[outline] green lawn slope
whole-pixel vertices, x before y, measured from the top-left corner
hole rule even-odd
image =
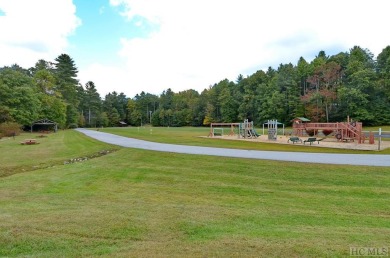
[[[0,142],[1,154],[0,170],[7,168],[8,173],[0,177],[0,257],[78,257],[82,256],[125,257],[338,257],[349,256],[350,247],[387,247],[390,241],[390,168],[307,164],[165,153],[114,147],[97,142],[73,131],[62,131],[58,135],[52,134],[35,146],[22,146],[11,139]],[[93,155],[107,149],[113,150],[105,155]],[[78,163],[76,158],[84,156],[92,157]],[[42,167],[31,170],[26,169],[43,163]],[[13,155],[21,155],[16,160],[11,162]],[[23,174],[19,168],[25,168]],[[50,151],[45,152],[45,145]]]

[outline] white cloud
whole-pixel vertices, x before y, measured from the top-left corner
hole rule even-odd
[[[158,25],[159,30],[155,30],[146,38],[122,38],[120,54],[127,64],[120,68],[126,75],[125,84],[121,89],[130,96],[143,91],[157,94],[168,88],[178,91],[192,88],[200,91],[225,78],[233,80],[240,74],[248,75],[259,69],[264,69],[270,66],[277,68],[279,63],[297,62],[300,56],[310,59],[321,50],[325,50],[327,54],[335,54],[341,51],[347,51],[355,45],[370,49],[376,56],[390,41],[390,35],[385,31],[390,18],[387,14],[387,0],[368,1],[364,0],[350,1],[329,0],[325,1],[299,0],[293,1],[287,0],[271,1],[249,0],[186,0],[110,0],[111,5],[123,7],[122,13],[127,19],[137,23],[145,21]]]
[[[125,92],[133,92],[140,93],[140,91],[129,88],[129,78],[126,70],[121,68],[120,66],[114,66],[106,65],[98,63],[91,63],[87,68],[79,70],[78,78],[80,79],[80,83],[84,86],[88,81],[93,81],[102,98],[107,94],[114,91],[118,93]],[[132,98],[133,96],[128,95]],[[103,88],[100,86],[104,86]]]
[[[32,1],[26,0],[0,0],[0,8],[6,15],[0,17],[0,56],[0,66],[6,66],[16,63],[21,66],[27,68],[34,66],[39,59],[52,60],[60,54],[64,52],[68,46],[67,38],[76,28],[80,24],[80,20],[75,16],[75,7],[71,0],[36,0]]]
[[[129,29],[122,35],[128,35],[134,30],[151,29],[147,36],[118,38],[121,48],[117,50],[118,55],[105,63],[98,54],[94,52],[94,63],[86,65],[87,60],[80,56],[71,56],[76,60],[83,60],[83,67],[79,67],[79,78],[84,85],[89,79],[94,82],[102,96],[112,91],[123,92],[130,97],[142,91],[158,94],[170,87],[175,91],[190,89],[202,90],[226,78],[234,81],[239,74],[249,75],[259,69],[265,69],[269,66],[276,68],[280,63],[297,62],[301,55],[309,61],[322,49],[328,54],[346,51],[355,45],[370,49],[376,55],[390,43],[390,35],[387,31],[387,26],[390,22],[388,11],[388,0],[317,0],[277,0],[273,1],[251,0],[109,0],[110,4],[120,10]],[[31,67],[40,59],[52,60],[70,47],[67,39],[81,23],[75,14],[75,7],[71,0],[0,0],[0,8],[6,15],[0,15],[0,66],[16,63],[24,67]],[[107,9],[99,9],[104,14],[109,13]],[[118,59],[120,63],[113,65]]]

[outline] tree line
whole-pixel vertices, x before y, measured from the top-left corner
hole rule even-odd
[[[286,124],[296,117],[305,117],[317,122],[328,122],[345,121],[347,116],[366,125],[381,125],[390,124],[390,46],[385,47],[376,58],[369,50],[356,46],[347,51],[329,57],[323,50],[309,63],[302,56],[296,64],[280,64],[277,69],[270,67],[266,71],[260,70],[246,77],[239,75],[235,81],[225,79],[208,87],[200,93],[192,89],[174,93],[171,89],[164,90],[159,96],[142,91],[131,99],[123,93],[112,92],[101,98],[94,83],[90,81],[82,86],[77,78],[78,71],[72,58],[66,54],[60,54],[53,63],[40,59],[33,68],[26,69],[16,65],[0,68],[0,122],[16,122],[22,125],[29,125],[36,120],[46,118],[56,122],[63,128],[84,127],[118,126],[121,122],[135,126],[150,124],[154,126],[197,126],[208,125],[212,122],[236,122],[248,119],[258,125],[269,119],[275,119]]]

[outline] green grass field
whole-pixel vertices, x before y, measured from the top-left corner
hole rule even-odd
[[[126,127],[124,128],[110,128],[98,129],[101,131],[115,134],[127,137],[131,137],[150,141],[186,145],[205,146],[227,148],[248,149],[257,150],[306,152],[329,153],[342,153],[365,154],[390,154],[390,148],[379,151],[368,151],[332,148],[313,148],[310,146],[299,144],[288,144],[290,145],[259,142],[235,141],[231,141],[207,137],[210,130],[208,127],[169,127]],[[229,133],[229,128],[226,128],[225,133]],[[370,130],[374,131],[378,128],[369,128]],[[262,129],[257,129],[257,132],[262,132]],[[389,132],[390,128],[385,127]],[[390,140],[390,139],[382,139],[385,140]]]
[[[349,247],[388,247],[390,242],[390,168],[307,164],[165,153],[115,147],[92,140],[74,131],[62,131],[41,139],[39,145],[25,146],[18,144],[22,138],[32,138],[26,135],[0,141],[0,247],[0,257],[78,257],[82,256],[125,257],[340,257],[349,256]],[[191,142],[200,141],[198,137],[193,137],[191,128],[175,129],[173,136],[169,138],[169,133],[159,136],[155,129],[145,137],[167,138],[166,141]],[[76,158],[99,156],[80,162],[65,164]],[[112,150],[108,155],[95,155],[105,150]]]
[[[67,160],[84,157],[94,156],[103,151],[114,151],[120,148],[113,146],[91,139],[87,138],[80,134],[74,131],[59,131],[59,133],[44,135],[46,137],[38,137],[42,134],[36,134],[24,133],[21,135],[14,138],[6,138],[0,139],[0,177],[11,174],[43,168],[52,166],[63,165]],[[32,138],[36,139],[40,143],[36,145],[25,146],[20,144],[23,140]]]

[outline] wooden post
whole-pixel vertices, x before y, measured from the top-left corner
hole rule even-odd
[[[213,137],[214,136],[213,131],[213,123],[210,123],[210,131],[208,137]]]
[[[374,139],[374,133],[370,131],[369,136],[369,144],[374,144],[375,140]]]

